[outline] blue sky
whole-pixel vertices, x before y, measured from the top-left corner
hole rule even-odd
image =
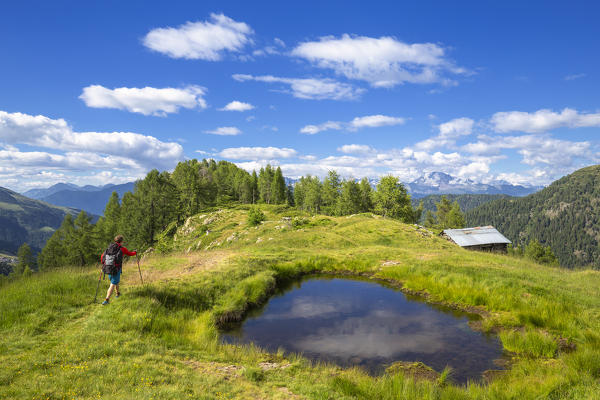
[[[401,5],[396,2],[174,2],[20,2],[4,4],[0,21],[0,185],[20,191],[66,181],[81,184],[119,183],[139,178],[152,168],[169,169],[185,158],[227,159],[249,170],[269,163],[281,165],[285,176],[296,177],[308,173],[322,176],[334,168],[344,176],[373,177],[391,173],[408,182],[427,172],[442,171],[461,178],[484,182],[504,180],[517,184],[544,184],[599,160],[600,107],[598,97],[600,63],[598,18],[600,7],[588,2],[460,2],[421,2]]]

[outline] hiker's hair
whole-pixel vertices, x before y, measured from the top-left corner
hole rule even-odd
[[[122,235],[117,235],[114,239],[115,242],[119,243],[123,242],[124,238]]]

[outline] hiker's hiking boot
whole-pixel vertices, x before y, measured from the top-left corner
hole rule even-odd
[[[115,297],[117,298],[120,297],[121,293],[120,295],[120,292],[117,292]]]
[[[109,300],[107,299],[105,299],[102,303],[102,305],[108,305],[109,304]]]

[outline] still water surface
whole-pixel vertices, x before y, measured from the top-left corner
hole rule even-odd
[[[425,303],[417,298],[407,296],[401,292],[372,281],[321,277],[311,277],[285,288],[260,309],[254,311],[238,326],[223,332],[223,340],[229,343],[252,343],[274,352],[280,347],[289,352],[302,353],[306,358],[333,362],[344,367],[360,366],[372,374],[379,374],[394,361],[420,361],[441,372],[447,364],[453,368],[453,380],[457,383],[464,383],[469,380],[480,380],[482,372],[488,369],[498,369],[493,360],[502,357],[502,348],[498,338],[471,330],[467,323],[476,316]]]

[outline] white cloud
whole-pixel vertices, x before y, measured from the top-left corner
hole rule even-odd
[[[183,158],[183,148],[179,143],[163,142],[154,137],[128,132],[74,132],[64,119],[53,119],[40,115],[36,116],[20,113],[8,113],[0,110],[0,142],[11,144],[23,144],[76,153],[106,154],[131,160],[141,167],[150,168],[172,168],[177,162]],[[86,162],[83,158],[80,162]]]
[[[154,88],[150,87],[138,88],[128,88],[124,87],[112,89],[106,88],[100,85],[91,85],[83,89],[83,93],[79,96],[85,103],[88,107],[99,108],[113,108],[147,115],[164,116],[168,113],[176,113],[181,107],[190,109],[197,108],[206,108],[207,104],[203,97],[206,93],[205,89],[199,86],[188,86],[180,89],[174,88]]]
[[[311,135],[316,134],[322,131],[329,130],[342,130],[342,123],[334,121],[328,121],[318,125],[308,125],[301,128],[300,132],[302,133]]]
[[[251,110],[255,108],[253,105],[248,103],[242,102],[236,100],[229,103],[224,107],[218,110],[221,111],[239,111],[241,112]]]
[[[407,82],[412,83],[433,83],[438,82],[448,86],[456,82],[444,76],[448,74],[464,74],[468,72],[464,68],[456,67],[446,57],[444,48],[432,43],[422,43],[408,44],[391,37],[384,37],[376,38],[361,36],[353,36],[346,34],[338,38],[330,36],[321,38],[320,40],[301,43],[292,51],[292,55],[306,59],[318,67],[332,69],[338,74],[348,78],[367,81],[374,87],[390,87]]]
[[[217,135],[226,136],[233,136],[238,135],[242,133],[242,131],[236,127],[219,127],[213,130],[205,130],[204,133]]]
[[[290,87],[282,91],[291,93],[294,97],[303,99],[320,100],[328,99],[333,100],[350,100],[357,99],[365,90],[356,88],[351,85],[343,83],[330,79],[302,78],[289,78],[277,77],[269,75],[260,76],[256,76],[244,74],[234,74],[232,78],[240,82],[249,81],[256,81],[268,83],[282,83]]]
[[[574,165],[576,159],[593,159],[591,145],[588,141],[576,142],[556,139],[546,135],[499,136],[489,136],[481,135],[476,143],[469,143],[461,148],[468,153],[479,155],[489,155],[498,154],[504,149],[512,149],[522,156],[522,163],[532,166],[541,164],[565,167]]]
[[[564,79],[568,81],[579,79],[587,76],[587,74],[583,73],[578,73],[576,74],[566,75]]]
[[[584,165],[589,165],[594,159],[582,157],[583,162],[576,162],[576,157],[572,157],[561,164],[556,164],[546,157],[541,159],[530,159],[528,152],[518,152],[524,156],[523,163],[532,168],[522,172],[506,172],[497,174],[491,173],[493,164],[506,158],[506,155],[481,156],[456,152],[447,153],[439,152],[416,151],[409,148],[380,150],[364,145],[346,145],[337,149],[349,155],[321,157],[294,155],[301,162],[288,162],[281,157],[275,158],[273,154],[264,155],[260,152],[253,152],[251,161],[240,162],[236,165],[249,171],[263,167],[268,163],[280,166],[285,176],[296,178],[308,174],[324,177],[331,170],[336,170],[343,177],[349,178],[376,177],[391,174],[397,176],[404,182],[410,182],[426,173],[440,171],[456,177],[487,183],[501,179],[514,184],[528,184],[543,185]],[[575,145],[571,147],[567,143],[554,143],[554,145],[569,148],[568,153],[584,154],[585,150]],[[550,152],[544,152],[547,156]]]
[[[354,118],[349,124],[352,129],[358,129],[366,127],[373,127],[390,126],[397,125],[405,123],[405,119],[398,117],[393,117],[382,115],[369,115],[371,116],[358,117]]]
[[[457,118],[445,123],[439,125],[440,136],[447,138],[455,138],[461,136],[470,135],[472,132],[474,121],[468,118]]]
[[[198,22],[188,22],[176,28],[170,27],[153,29],[144,37],[143,42],[146,47],[174,58],[199,59],[210,61],[217,61],[222,59],[225,52],[240,52],[248,44],[252,43],[251,37],[253,30],[245,23],[236,21],[222,14],[211,14],[210,21]]]
[[[405,123],[405,119],[400,117],[394,117],[382,115],[371,115],[369,116],[357,117],[347,123],[336,121],[328,121],[324,123],[316,125],[307,125],[300,129],[300,133],[312,135],[327,130],[339,130],[346,129],[352,131],[367,127],[377,127],[398,125]]]
[[[456,143],[456,139],[462,136],[466,136],[471,135],[474,124],[474,120],[467,118],[457,118],[450,121],[438,125],[439,134],[435,136],[415,144],[415,148],[421,150],[426,150],[430,151],[436,148],[446,147],[453,148]]]
[[[224,158],[233,159],[250,160],[267,159],[288,158],[297,156],[297,151],[289,148],[265,147],[238,147],[236,148],[227,148],[221,151],[218,155]]]
[[[516,131],[531,133],[539,133],[563,127],[573,128],[586,127],[600,127],[600,113],[580,113],[573,109],[565,108],[560,113],[545,109],[539,110],[533,113],[517,111],[495,113],[491,119],[491,123],[495,132],[504,133]]]
[[[75,170],[75,173],[70,170],[62,168],[58,169],[54,166],[46,167],[39,165],[30,166],[26,165],[18,165],[18,167],[9,169],[0,167],[0,186],[7,187],[19,192],[23,192],[30,189],[37,188],[46,188],[60,182],[67,182],[80,185],[104,185],[108,182],[116,184],[124,183],[134,181],[145,176],[145,171],[134,171],[130,170],[122,171],[117,170],[107,171],[97,171],[99,172]]]
[[[344,145],[340,147],[337,148],[337,150],[343,153],[350,154],[366,154],[373,153],[374,149],[371,147],[367,145],[351,144],[347,145]]]

